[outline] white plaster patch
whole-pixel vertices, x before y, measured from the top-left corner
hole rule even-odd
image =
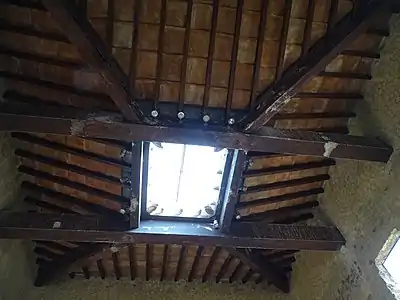
[[[53,228],[60,228],[62,223],[59,221],[55,221],[53,224]]]
[[[82,135],[83,133],[85,124],[83,120],[72,120],[71,122],[70,131],[71,135]]]
[[[331,153],[337,148],[338,145],[339,144],[331,141],[329,141],[324,144],[324,150],[325,150],[323,154],[324,157],[330,157]]]

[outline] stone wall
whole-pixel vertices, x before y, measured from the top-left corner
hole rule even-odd
[[[17,240],[0,240],[0,299],[23,299],[27,292],[32,286],[32,275],[35,273],[30,264],[33,260],[29,243]],[[10,136],[6,133],[0,133],[0,209],[17,209],[21,204],[19,197],[19,190],[20,182],[17,167],[17,161],[13,153],[13,149]]]

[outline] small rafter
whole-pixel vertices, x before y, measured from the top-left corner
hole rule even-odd
[[[111,55],[105,44],[90,23],[86,16],[82,15],[72,1],[52,0],[42,0],[43,4],[51,14],[54,20],[58,23],[70,41],[76,45],[83,59],[89,63],[93,68],[97,69],[103,78],[109,92],[110,96],[121,111],[126,119],[130,121],[143,121],[145,118],[137,103],[131,94],[132,88],[129,79],[117,62]]]
[[[390,5],[385,1],[373,1],[355,13],[351,11],[341,20],[322,38],[311,48],[307,54],[302,56],[288,68],[280,79],[274,84],[262,91],[256,100],[257,104],[254,111],[239,123],[244,132],[255,132],[275,116],[285,104],[286,105],[307,82],[324,70],[327,65],[339,54],[347,48],[354,41],[357,36],[366,31],[373,20],[381,15],[390,13]]]

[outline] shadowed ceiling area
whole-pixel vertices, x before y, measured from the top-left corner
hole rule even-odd
[[[354,105],[363,100],[362,89],[365,82],[371,79],[371,66],[378,60],[382,41],[389,33],[387,21],[395,8],[387,1],[307,0],[232,1],[114,0],[43,1],[9,0],[0,3],[0,59],[3,103],[0,107],[0,130],[12,132],[23,178],[21,187],[26,205],[25,211],[12,214],[2,212],[0,218],[1,238],[24,238],[34,241],[38,268],[35,285],[47,284],[57,277],[156,279],[178,281],[250,282],[272,284],[283,292],[289,292],[291,273],[299,251],[317,250],[336,251],[346,242],[336,227],[317,218],[324,183],[330,179],[328,172],[338,158],[386,162],[391,154],[391,147],[376,139],[348,136],[348,118],[355,118]],[[146,203],[150,143],[161,148],[165,142],[211,146],[217,152],[228,148],[218,201],[206,221],[186,220],[177,215],[172,218],[152,218]]]

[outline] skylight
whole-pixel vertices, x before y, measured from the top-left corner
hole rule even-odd
[[[396,281],[399,285],[400,283],[400,243],[398,238],[397,240],[383,264],[383,265],[395,282]]]
[[[147,213],[151,216],[177,217],[190,218],[210,218],[214,216],[217,208],[226,160],[228,151],[225,149],[217,151],[212,147],[166,143],[158,144],[151,143],[149,147],[148,170],[147,199],[145,204]]]
[[[377,267],[380,275],[385,282],[388,288],[393,294],[396,298],[400,300],[400,230],[394,229],[391,233],[378,255],[375,261]]]

